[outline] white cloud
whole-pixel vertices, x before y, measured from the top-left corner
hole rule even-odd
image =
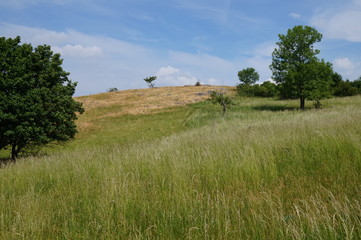
[[[355,63],[354,63],[350,60],[347,58],[337,58],[339,59],[335,59],[334,62],[335,67],[345,70],[351,70],[356,68],[357,67]]]
[[[267,57],[271,57],[274,50],[277,47],[275,43],[271,42],[264,42],[266,43],[262,43],[258,45],[257,45],[254,51],[254,54],[257,56]]]
[[[0,31],[4,37],[14,37],[18,35],[22,36],[22,42],[30,43],[34,46],[44,44],[50,45],[54,52],[60,52],[64,60],[63,65],[64,70],[71,73],[70,78],[78,83],[76,95],[84,95],[102,92],[111,87],[115,87],[119,89],[146,88],[144,78],[157,73],[158,78],[156,82],[157,86],[173,86],[192,85],[199,81],[206,84],[219,85],[237,85],[238,81],[237,72],[243,68],[253,66],[261,74],[261,80],[269,78],[270,74],[268,68],[272,44],[268,43],[261,44],[251,53],[252,57],[241,60],[229,60],[203,53],[188,53],[170,50],[160,51],[112,38],[101,36],[94,36],[67,29],[63,31],[56,31],[9,24],[0,22]]]
[[[103,55],[103,53],[102,49],[96,46],[86,47],[82,45],[78,44],[74,45],[68,44],[63,47],[56,47],[58,46],[52,47],[52,51],[60,53],[63,57],[72,57],[76,58],[80,57],[81,58],[94,57],[98,57]]]
[[[361,30],[360,26],[361,18],[361,0],[355,0],[350,4],[344,4],[341,8],[328,9],[322,10],[317,12],[311,19],[310,23],[320,29],[324,34],[327,38],[341,39],[353,42],[361,42]]]
[[[199,80],[195,77],[191,74],[180,70],[180,69],[174,67],[168,66],[166,67],[161,67],[156,74],[157,78],[157,85],[160,86],[174,86],[189,85],[193,85]]]
[[[336,72],[340,73],[342,75],[346,78],[353,80],[357,78],[361,75],[360,66],[361,68],[361,63],[351,61],[350,59],[346,58],[338,58],[333,61],[333,65]]]
[[[224,83],[219,81],[219,80],[214,78],[210,78],[208,79],[207,79],[205,83],[211,85],[224,85]]]
[[[156,69],[163,61],[150,49],[137,45],[111,38],[87,35],[73,30],[67,30],[59,32],[49,30],[9,24],[4,23],[0,23],[0,32],[6,37],[14,37],[20,35],[23,42],[31,43],[34,46],[45,44],[49,44],[54,52],[60,52],[64,60],[63,65],[64,70],[71,73],[70,78],[78,83],[76,95],[84,95],[98,93],[104,91],[110,87],[116,87],[119,89],[125,89],[145,87],[143,79]]]
[[[245,62],[247,67],[253,67],[260,75],[259,83],[266,81],[268,81],[270,77],[272,74],[270,68],[269,70],[269,65],[270,65],[272,60],[268,57],[260,56],[255,56],[253,57],[248,59],[247,58]]]
[[[187,71],[192,72],[193,75],[196,76],[199,81],[207,84],[211,84],[210,79],[218,84],[233,85],[237,85],[237,74],[240,65],[239,61],[230,61],[225,59],[210,55],[202,53],[193,54],[176,51],[170,51],[169,55],[170,61],[174,62],[176,66],[181,66],[182,69],[187,69]]]
[[[301,17],[301,14],[292,12],[292,13],[289,14],[289,16],[295,19],[301,19],[302,15]]]
[[[157,73],[156,74],[158,77],[167,76],[179,73],[180,71],[179,69],[169,66],[165,67],[161,67]]]
[[[170,55],[171,59],[177,62],[189,65],[196,66],[200,68],[210,68],[227,69],[231,69],[234,67],[234,63],[215,56],[208,55],[203,53],[193,54],[176,51],[170,51]]]
[[[272,53],[277,46],[274,42],[263,42],[263,43],[256,45],[252,50],[251,48],[249,52],[246,52],[247,55],[250,55],[250,57],[246,58],[240,63],[240,68],[236,71],[239,71],[245,68],[251,67],[255,69],[259,74],[260,78],[258,83],[261,83],[265,81],[269,81],[270,78],[272,74],[270,69],[269,68],[270,63],[271,65],[272,59]],[[237,79],[238,81],[238,76]]]

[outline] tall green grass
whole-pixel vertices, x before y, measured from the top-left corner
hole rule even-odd
[[[328,100],[324,110],[295,111],[296,102],[253,99],[239,99],[238,104],[223,119],[218,108],[207,103],[196,104],[174,113],[164,113],[143,119],[154,121],[166,118],[177,131],[165,131],[163,135],[147,130],[142,131],[146,136],[139,136],[126,142],[118,141],[117,132],[113,131],[114,141],[101,140],[102,133],[98,135],[96,144],[79,139],[80,145],[70,147],[46,157],[33,157],[22,159],[16,164],[0,169],[0,239],[361,239],[361,107],[361,97]],[[117,124],[109,125],[107,138],[111,136],[111,129],[117,129]],[[122,117],[109,120],[114,123]],[[140,125],[152,124],[146,121]]]

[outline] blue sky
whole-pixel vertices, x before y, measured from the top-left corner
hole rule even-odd
[[[0,0],[0,35],[7,37],[21,36],[22,41],[35,45],[46,44],[51,45],[54,52],[59,52],[64,60],[63,69],[71,73],[70,78],[78,83],[76,95],[85,95],[103,92],[112,87],[120,89],[145,88],[146,84],[143,79],[149,76],[157,75],[156,86],[179,86],[193,84],[197,81],[207,84],[226,85],[238,85],[237,71],[253,66],[260,74],[260,82],[271,79],[271,73],[268,67],[271,63],[271,55],[280,33],[284,34],[290,28],[296,25],[308,25],[314,27],[324,35],[323,40],[317,46],[321,51],[320,57],[332,63],[335,69],[346,79],[355,80],[361,75],[361,0],[192,0],[10,0]]]

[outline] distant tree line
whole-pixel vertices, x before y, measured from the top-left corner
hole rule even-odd
[[[322,106],[320,100],[334,96],[340,97],[361,94],[361,75],[357,80],[351,81],[347,80],[343,80],[342,76],[334,71],[331,63],[317,57],[320,51],[314,48],[314,44],[321,41],[322,35],[314,28],[300,25],[288,30],[287,34],[278,34],[280,41],[276,43],[277,47],[272,54],[272,63],[270,66],[273,82],[267,81],[260,84],[255,84],[259,79],[259,75],[254,68],[247,68],[238,72],[238,77],[241,83],[237,85],[238,95],[252,97],[278,97],[282,99],[300,99],[300,109],[305,109],[305,100],[313,100],[316,108]]]
[[[333,95],[338,97],[351,96],[361,94],[361,76],[357,79],[353,81],[345,80],[344,81],[341,75],[335,72],[332,77],[333,82],[332,83],[332,89]]]
[[[240,96],[249,97],[262,97],[271,98],[278,97],[281,99],[294,99],[297,97],[292,97],[292,95],[288,94],[281,86],[270,81],[266,81],[260,84],[249,84],[241,83],[237,85],[237,91]],[[330,91],[332,96],[336,97],[340,97],[353,96],[361,94],[361,76],[357,79],[353,81],[348,80],[344,80],[341,75],[336,72],[332,73],[332,81]]]

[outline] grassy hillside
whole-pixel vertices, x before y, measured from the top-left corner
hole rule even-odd
[[[77,139],[45,156],[22,159],[15,165],[8,165],[0,171],[0,239],[361,239],[361,123],[361,97],[330,99],[325,102],[325,109],[319,110],[297,111],[298,102],[251,98],[234,98],[236,104],[223,119],[220,109],[208,102],[196,102],[196,98],[205,99],[208,89],[189,87],[140,90],[97,95],[79,98],[88,110],[79,120],[80,133]]]

